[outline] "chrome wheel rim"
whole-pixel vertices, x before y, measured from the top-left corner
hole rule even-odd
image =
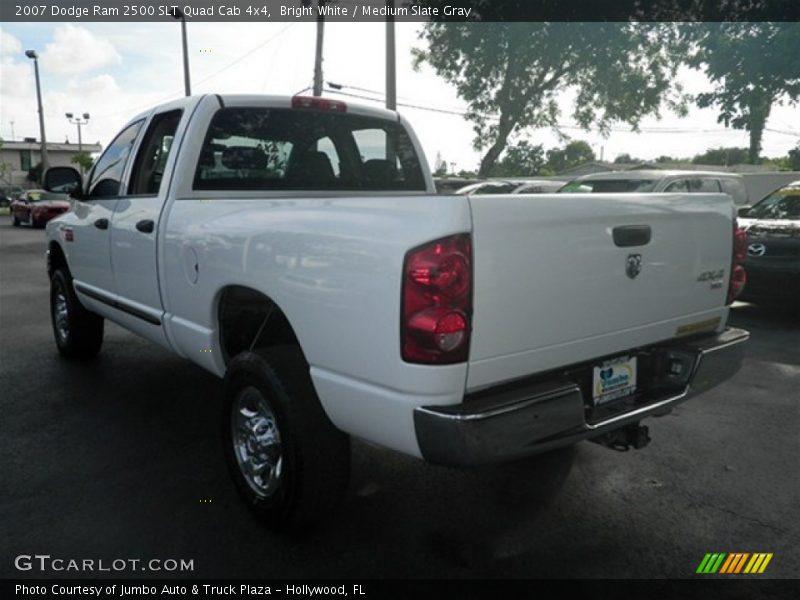
[[[282,450],[280,434],[275,415],[269,404],[259,390],[252,386],[248,386],[240,391],[234,400],[231,418],[233,449],[240,472],[251,489],[256,495],[263,498],[271,496],[280,486],[282,471]]]
[[[69,327],[67,301],[63,292],[59,291],[55,297],[54,308],[55,325],[57,334],[61,342],[66,342],[69,334]]]

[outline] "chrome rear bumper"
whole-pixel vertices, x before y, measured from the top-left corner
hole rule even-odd
[[[418,407],[414,414],[416,434],[423,457],[431,463],[454,466],[470,466],[511,460],[543,452],[604,434],[647,417],[665,413],[678,403],[706,391],[732,377],[740,368],[744,354],[742,342],[748,339],[750,332],[730,327],[723,332],[685,340],[674,340],[651,348],[663,366],[675,361],[688,366],[679,376],[665,371],[658,380],[658,392],[640,399],[632,409],[597,420],[587,419],[587,404],[578,383],[560,378],[502,387],[495,391],[483,392],[475,399],[468,398],[459,405]]]

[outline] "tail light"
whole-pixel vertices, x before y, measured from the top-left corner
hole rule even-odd
[[[472,248],[469,234],[459,234],[431,242],[408,252],[404,260],[402,291],[401,349],[403,360],[410,363],[431,364],[448,364],[467,361],[468,355],[472,308]]]
[[[733,250],[731,272],[727,297],[727,304],[731,304],[743,291],[747,280],[746,272],[743,264],[745,260],[747,251],[747,235],[745,230],[737,225],[739,224],[734,221]]]
[[[343,101],[328,99],[319,97],[297,96],[293,96],[291,102],[292,109],[305,109],[318,110],[343,113],[347,111],[347,106]]]

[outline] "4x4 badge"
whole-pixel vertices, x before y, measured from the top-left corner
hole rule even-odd
[[[631,254],[627,256],[625,271],[628,277],[632,279],[638,276],[641,271],[642,265],[642,258],[641,254]]]

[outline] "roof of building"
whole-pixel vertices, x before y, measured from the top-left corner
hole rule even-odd
[[[2,146],[2,150],[40,150],[41,143],[37,141],[14,141],[4,140]],[[79,150],[79,145],[76,143],[59,143],[47,142],[46,146],[48,151],[55,152],[73,152],[77,153]],[[99,152],[102,150],[102,145],[98,143],[83,143],[81,146],[83,151],[88,153]]]

